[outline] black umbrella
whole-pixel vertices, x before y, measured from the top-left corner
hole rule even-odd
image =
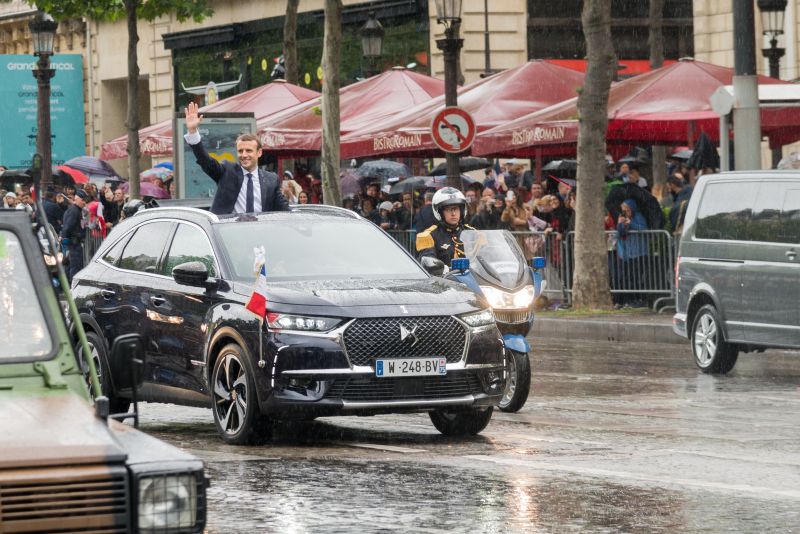
[[[115,177],[119,179],[118,175],[114,169],[106,162],[95,157],[91,156],[80,156],[71,159],[64,163],[65,165],[82,172],[90,177]]]
[[[459,160],[459,170],[461,173],[476,170],[484,169],[492,166],[492,162],[488,159],[475,157],[461,157]],[[443,162],[432,169],[428,174],[430,176],[437,176],[446,174],[447,172],[446,162]]]
[[[410,169],[405,164],[389,160],[376,160],[363,163],[356,171],[357,175],[367,178],[387,178],[394,177],[405,178],[411,176]]]
[[[548,163],[544,166],[542,168],[543,171],[555,172],[577,172],[577,160],[571,159],[564,159],[560,160],[555,160]]]
[[[695,144],[692,155],[687,161],[688,168],[700,169],[707,168],[717,169],[720,165],[720,160],[716,148],[707,136],[703,131]]]
[[[402,194],[400,193],[410,192],[416,189],[423,189],[427,187],[426,184],[430,177],[426,176],[415,176],[407,178],[392,186],[389,191],[389,195]]]
[[[693,155],[693,151],[689,149],[683,149],[676,152],[669,156],[669,158],[674,159],[686,161]]]

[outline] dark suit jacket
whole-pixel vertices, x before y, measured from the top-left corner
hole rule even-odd
[[[244,174],[241,167],[238,163],[225,162],[221,163],[209,156],[201,142],[191,146],[197,162],[207,175],[217,183],[217,188],[210,211],[218,215],[233,213],[236,202],[244,180]],[[280,185],[276,174],[258,169],[258,176],[260,183],[262,211],[289,211],[289,202],[280,191]]]

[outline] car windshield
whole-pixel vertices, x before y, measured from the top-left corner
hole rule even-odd
[[[19,239],[10,231],[0,230],[0,332],[3,332],[4,339],[0,346],[0,359],[31,358],[46,356],[52,352],[53,344],[44,316],[23,252]]]
[[[254,275],[255,248],[264,246],[268,280],[277,281],[341,279],[351,278],[374,279],[422,279],[428,276],[416,262],[408,256],[393,239],[369,222],[329,217],[299,217],[290,215],[255,221],[215,225],[215,230],[232,266],[234,279],[252,282]]]

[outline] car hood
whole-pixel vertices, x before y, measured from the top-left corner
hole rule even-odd
[[[339,280],[284,282],[269,283],[267,289],[268,308],[277,311],[293,311],[279,308],[310,307],[326,308],[325,313],[335,313],[335,308],[348,308],[347,314],[358,316],[358,309],[370,314],[376,313],[375,308],[382,307],[381,314],[391,315],[412,314],[431,315],[464,313],[485,307],[474,293],[461,284],[433,277],[419,280]],[[252,285],[238,284],[234,289],[237,293],[249,297],[253,289]],[[323,310],[315,310],[321,314]]]
[[[97,418],[87,402],[69,393],[41,396],[30,396],[23,394],[14,394],[8,397],[0,396],[0,427],[3,431],[0,435],[0,469],[22,467],[63,466],[117,462],[124,462],[126,455],[104,422]]]

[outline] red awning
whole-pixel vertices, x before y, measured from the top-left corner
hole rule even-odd
[[[294,85],[280,79],[273,82],[224,99],[214,104],[201,108],[200,112],[253,112],[256,118],[257,128],[261,127],[261,122],[266,118],[276,113],[319,96],[317,92]],[[172,119],[143,128],[139,132],[140,149],[144,155],[172,155]],[[127,136],[123,136],[108,142],[103,143],[100,158],[106,160],[118,159],[127,157]]]
[[[390,119],[396,114],[444,93],[444,81],[400,67],[396,67],[381,74],[342,88],[340,92],[340,132],[342,136]],[[320,154],[322,131],[321,98],[316,98],[287,110],[270,118],[258,132],[266,150],[287,157],[313,156]]]
[[[710,107],[710,96],[721,86],[732,84],[733,69],[691,60],[682,61],[626,80],[612,86],[609,93],[607,142],[611,143],[686,144],[692,142],[704,131],[712,141],[719,142],[719,118]],[[472,149],[474,155],[502,155],[535,156],[537,147],[543,149],[547,155],[552,147],[577,144],[578,130],[577,97],[479,134]],[[800,139],[800,108],[762,108],[762,134],[772,136],[771,142],[784,143]],[[790,83],[763,76],[758,76],[758,84]]]
[[[578,88],[582,86],[584,77],[582,73],[541,60],[533,60],[515,68],[506,70],[466,86],[458,94],[458,105],[469,112],[475,120],[478,132],[490,129],[505,122],[575,96]],[[444,106],[444,97],[442,96],[408,110],[388,121],[377,123],[368,123],[343,138],[341,144],[341,155],[343,159],[367,156],[389,156],[426,157],[443,155],[432,139],[430,131],[433,118]]]

